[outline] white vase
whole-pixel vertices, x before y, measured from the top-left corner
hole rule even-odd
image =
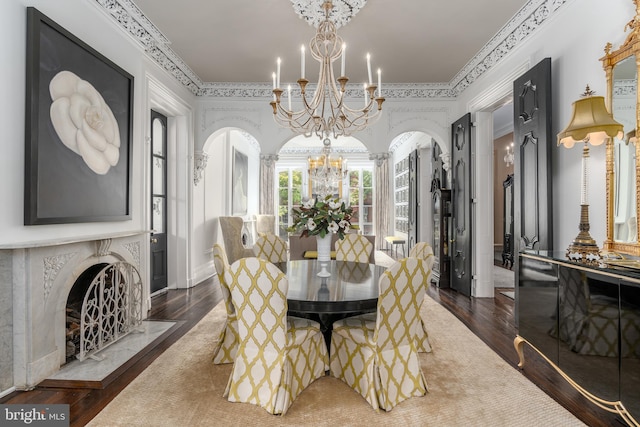
[[[331,250],[331,246],[332,234],[328,233],[324,237],[320,237],[320,235],[316,235],[317,245],[317,258],[319,262],[329,262],[331,259],[330,254]]]

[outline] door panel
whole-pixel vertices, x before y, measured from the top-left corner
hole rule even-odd
[[[152,110],[151,115],[151,186],[152,193],[151,202],[151,226],[152,232],[150,238],[150,260],[151,294],[167,288],[167,246],[166,229],[167,219],[166,215],[167,209],[166,178],[167,154],[167,118],[163,115]]]
[[[514,81],[514,166],[514,245],[516,289],[516,303],[519,304],[519,269],[518,254],[524,250],[553,250],[551,167],[551,147],[555,145],[555,140],[552,136],[551,123],[552,108],[551,85],[551,58],[546,58]],[[516,325],[519,321],[519,308],[516,306]]]
[[[471,176],[471,115],[468,113],[452,124],[452,143],[451,147],[452,159],[452,212],[453,234],[450,247],[451,251],[452,266],[451,287],[457,291],[467,296],[471,296],[472,272],[472,239],[471,216],[472,211]]]
[[[552,137],[551,128],[551,60],[547,57],[514,82],[514,94],[516,98],[514,105],[514,141],[516,145],[514,166],[515,192],[514,196],[515,206],[515,253],[525,249],[552,250],[552,224],[551,220],[552,196],[550,181],[551,167],[551,148],[555,141]]]

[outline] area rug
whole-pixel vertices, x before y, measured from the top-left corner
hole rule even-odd
[[[94,426],[365,426],[528,426],[536,425],[559,426],[578,426],[582,423],[497,355],[449,312],[428,296],[420,311],[429,331],[433,353],[420,354],[420,362],[430,390],[425,396],[412,398],[402,403],[389,412],[376,413],[363,398],[341,381],[329,376],[317,380],[299,395],[285,416],[272,416],[261,408],[250,404],[231,403],[222,397],[232,365],[215,365],[211,363],[215,340],[224,323],[225,313],[220,303],[202,321],[158,358],[87,425]]]

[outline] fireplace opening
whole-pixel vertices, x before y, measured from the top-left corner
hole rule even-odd
[[[136,269],[130,264],[123,262],[118,262],[113,264],[101,263],[95,264],[89,267],[77,278],[72,287],[67,298],[65,322],[66,336],[66,351],[65,364],[77,359],[82,360],[88,357],[95,357],[94,354],[130,332],[141,324],[142,285],[140,277]]]

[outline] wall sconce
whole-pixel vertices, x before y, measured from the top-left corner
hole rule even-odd
[[[506,148],[507,152],[503,159],[507,167],[509,167],[514,164],[514,144],[512,141],[509,146]]]
[[[563,145],[567,148],[573,147],[576,142],[583,142],[581,189],[581,214],[579,228],[580,232],[567,249],[567,257],[571,260],[591,264],[597,263],[600,257],[600,251],[595,241],[589,234],[588,201],[588,171],[589,143],[595,146],[601,145],[609,138],[617,137],[622,140],[623,134],[623,126],[614,120],[606,108],[603,97],[594,95],[587,84],[586,90],[582,98],[573,103],[573,114],[570,123],[563,131],[558,134],[558,145]]]

